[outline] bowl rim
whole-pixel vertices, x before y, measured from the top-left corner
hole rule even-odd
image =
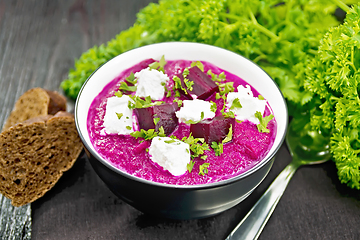
[[[91,74],[82,85],[75,102],[74,111],[75,124],[80,138],[84,146],[92,157],[111,170],[124,177],[129,178],[140,183],[154,185],[152,186],[160,187],[178,189],[193,189],[191,190],[202,189],[215,188],[220,186],[224,186],[248,177],[259,169],[266,165],[276,154],[283,144],[288,127],[288,109],[286,101],[279,87],[269,74],[257,64],[250,60],[250,59],[230,50],[216,46],[202,43],[181,41],[175,41],[171,42],[163,42],[145,45],[128,50],[110,59],[101,65],[95,70]],[[228,51],[241,57],[253,64],[260,70],[264,72],[271,80],[278,90],[285,108],[284,117],[286,119],[285,124],[285,130],[280,139],[279,143],[271,154],[266,156],[252,167],[239,175],[234,176],[215,182],[201,184],[187,185],[182,185],[162,183],[147,180],[130,174],[114,166],[108,161],[103,158],[89,146],[92,143],[88,143],[81,132],[79,120],[77,116],[77,110],[81,95],[87,84],[95,73],[106,64],[122,54],[148,47],[155,45],[163,45],[165,44],[186,44],[203,45],[210,47],[221,49],[223,51]]]

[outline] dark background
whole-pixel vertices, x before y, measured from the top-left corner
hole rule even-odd
[[[2,125],[9,114],[17,98],[28,89],[39,86],[52,90],[59,90],[60,82],[65,79],[70,68],[74,67],[74,60],[91,47],[105,43],[121,31],[130,27],[136,21],[136,13],[152,1],[144,0],[94,0],[90,1],[62,0],[0,0],[0,124]],[[110,192],[97,176],[84,155],[78,159],[73,168],[64,175],[52,190],[31,205],[33,222],[32,239],[173,239],[224,239],[251,208],[273,180],[290,161],[287,149],[284,145],[276,158],[273,168],[262,184],[243,202],[231,209],[214,217],[198,220],[181,221],[169,220],[143,214],[116,197]],[[294,176],[259,239],[360,239],[360,191],[352,190],[341,184],[337,178],[335,165],[332,161],[321,165],[301,168]]]

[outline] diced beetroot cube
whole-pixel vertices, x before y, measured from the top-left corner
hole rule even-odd
[[[136,108],[135,107],[134,112],[138,120],[138,122],[140,129],[148,130],[151,129],[155,129],[155,125],[153,117],[154,113],[153,112],[153,107],[149,107],[147,108]]]
[[[155,118],[160,118],[160,119],[156,125],[156,126],[155,130],[158,131],[161,126],[164,128],[164,131],[166,135],[168,135],[174,131],[178,124],[178,119],[176,116],[175,112],[179,110],[179,108],[177,103],[173,103],[169,104],[170,103],[166,103],[161,105],[155,106],[153,107],[154,117]]]
[[[196,66],[189,68],[189,73],[186,78],[194,83],[192,86],[192,91],[186,90],[191,94],[192,94],[196,95],[198,99],[200,99],[204,100],[207,98],[216,91],[219,91],[219,88],[215,82],[206,74],[202,71]],[[177,76],[181,79],[183,88],[187,89],[187,88],[184,82],[184,78],[182,74],[178,74]]]
[[[229,131],[230,126],[234,126],[235,122],[235,118],[225,118],[222,116],[218,116],[210,120],[208,119],[207,119],[200,122],[196,124],[191,124],[190,126],[190,130],[193,136],[197,138],[204,138],[207,143],[210,144],[213,142],[222,142],[222,141],[227,135]]]
[[[178,119],[174,113],[179,110],[177,103],[164,103],[164,104],[152,106],[147,108],[137,108],[133,110],[138,120],[139,127],[144,130],[155,129],[157,132],[162,125],[163,128],[166,135],[169,135],[175,129],[178,124]],[[159,120],[155,126],[154,118],[159,118]]]

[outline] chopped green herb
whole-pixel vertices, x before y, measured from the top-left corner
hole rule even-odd
[[[233,101],[231,106],[230,109],[238,108],[242,108],[242,106],[238,98],[235,98]]]
[[[199,175],[203,175],[202,176],[208,173],[208,168],[210,164],[211,163],[203,163],[203,164],[199,166]]]
[[[176,98],[172,101],[175,102],[179,105],[177,106],[180,107],[182,106],[182,100]]]
[[[221,111],[221,112],[225,119],[226,118],[235,118],[235,116],[234,112],[231,111],[225,112],[223,108]]]
[[[226,143],[231,141],[232,139],[233,131],[232,126],[231,124],[227,135],[223,140],[222,143]]]
[[[192,153],[191,157],[194,158],[203,155],[206,150],[209,150],[209,148],[208,144],[204,142],[204,139],[200,138],[194,138],[190,133],[190,136],[188,137],[183,137],[182,140],[183,142],[188,143],[192,152]]]
[[[119,120],[120,120],[123,115],[123,113],[116,113],[117,116]]]
[[[174,92],[178,89],[180,89],[184,91],[186,94],[187,92],[187,91],[182,85],[181,79],[177,76],[174,76],[173,79],[174,83],[174,87],[173,88]]]
[[[188,90],[191,91],[193,90],[193,87],[192,87],[194,84],[194,82],[189,80],[186,78],[184,78],[184,82]]]
[[[160,101],[152,101],[150,96],[145,97],[144,99],[140,97],[136,96],[129,95],[129,96],[133,101],[134,102],[129,101],[129,105],[127,106],[131,109],[138,108],[145,108],[150,107],[156,105],[160,105],[164,102]]]
[[[265,99],[262,95],[258,95],[258,99],[261,100],[265,100]]]
[[[211,105],[210,110],[215,113],[217,109],[217,106],[215,102],[211,101],[210,100]]]
[[[129,134],[137,139],[138,138],[142,138],[146,140],[148,140],[152,139],[157,136],[158,136],[157,131],[156,133],[155,129],[151,129],[147,130],[141,129],[140,131],[136,131]]]
[[[203,62],[197,61],[191,63],[191,67],[197,66],[203,73],[204,71],[204,67],[202,63]]]
[[[214,74],[211,70],[208,70],[207,73],[207,75],[210,75],[212,80],[216,82],[221,82],[225,80],[226,80],[226,76],[225,76],[224,72],[223,72],[218,75]]]
[[[269,133],[269,129],[267,129],[267,125],[270,120],[273,119],[274,116],[272,114],[268,116],[264,117],[262,115],[258,110],[255,114],[255,117],[259,119],[260,123],[257,126],[259,132],[268,133]]]
[[[119,97],[119,98],[123,96],[121,95],[123,95],[121,91],[116,91],[114,94],[114,96]]]
[[[183,78],[186,78],[187,77],[189,73],[189,69],[187,68],[186,67],[183,71],[182,76],[183,74]]]
[[[156,61],[150,64],[149,63],[149,68],[152,69],[154,69],[162,72],[166,71],[164,69],[164,67],[166,64],[167,63],[164,57],[164,55],[160,58],[159,62]]]
[[[154,124],[156,125],[160,120],[160,118],[153,118]]]
[[[193,160],[189,160],[191,161],[187,164],[187,169],[190,174],[193,169],[193,167],[195,163]]]
[[[219,84],[220,94],[220,95],[224,95],[230,92],[233,92],[234,91],[233,82],[225,82],[227,83],[223,83]]]
[[[158,129],[158,133],[157,133],[159,137],[165,137],[166,136],[163,126],[162,126]]]
[[[137,79],[135,77],[133,72],[131,72],[131,73],[126,79],[126,81],[134,85],[137,83]]]
[[[211,147],[214,151],[216,156],[220,156],[223,152],[223,144],[221,143],[213,142],[211,143]]]
[[[137,87],[135,86],[128,86],[126,82],[122,82],[120,85],[119,90],[121,90],[125,92],[127,91],[134,92],[136,91]]]
[[[133,128],[130,126],[126,126],[126,129],[131,130]]]

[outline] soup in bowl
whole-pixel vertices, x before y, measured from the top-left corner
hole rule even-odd
[[[275,82],[259,67],[249,60],[233,52],[213,46],[198,43],[170,42],[149,45],[128,51],[114,58],[99,68],[90,76],[81,89],[75,105],[75,120],[77,129],[87,151],[90,162],[96,172],[113,193],[142,212],[175,219],[187,219],[208,217],[229,209],[242,201],[256,188],[266,176],[272,165],[276,153],[282,144],[286,132],[288,116],[285,100]]]

